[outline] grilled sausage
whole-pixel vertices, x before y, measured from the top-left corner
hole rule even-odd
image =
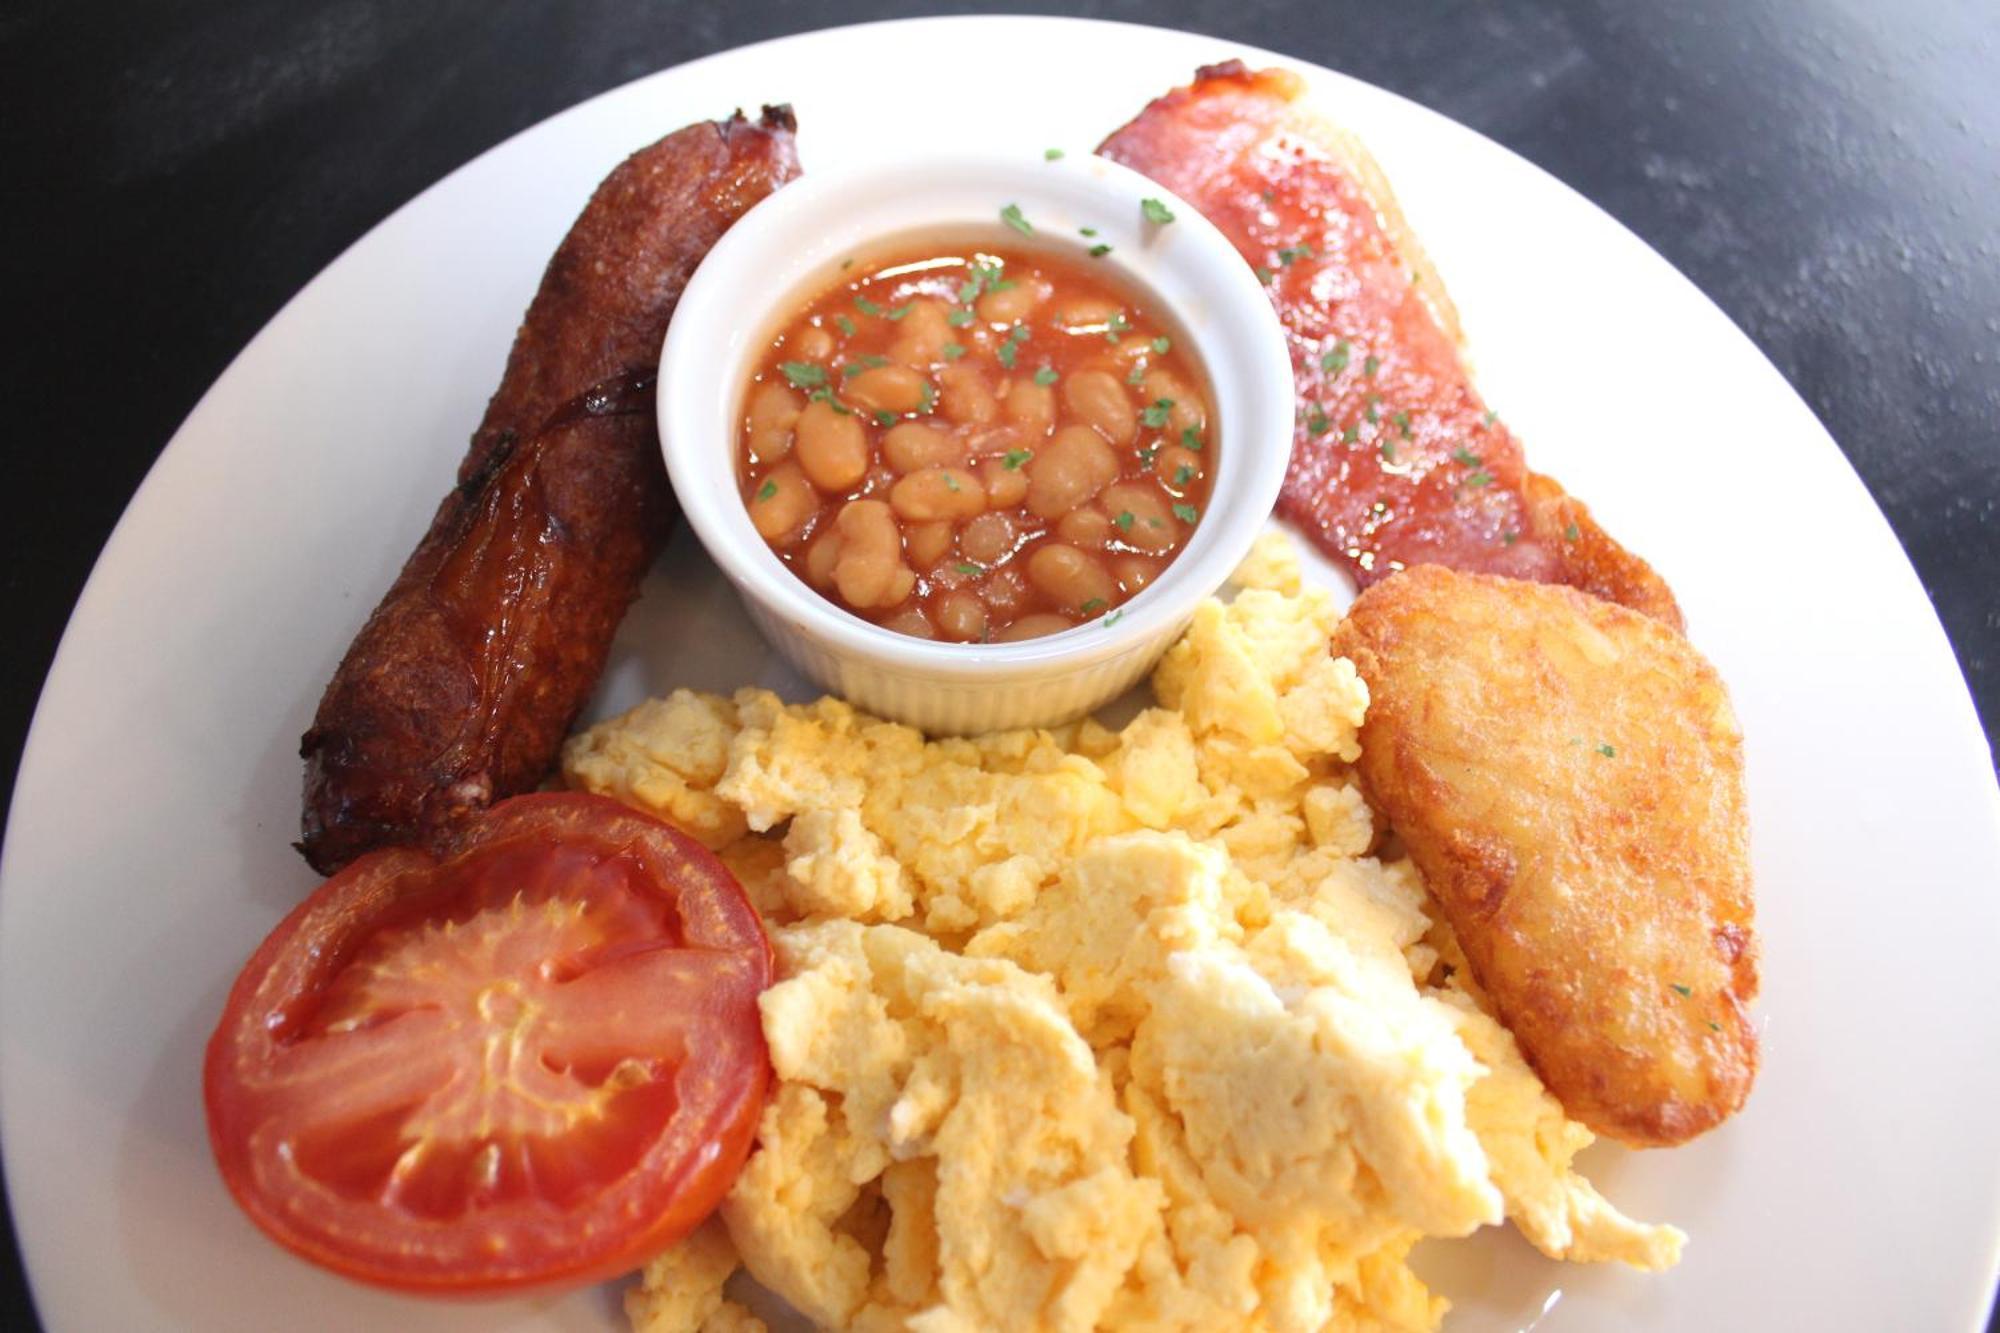
[[[632,155],[605,179],[553,256],[453,488],[398,578],[350,645],[301,744],[306,766],[301,852],[323,874],[378,846],[425,841],[459,815],[537,785],[601,673],[612,637],[676,514],[657,446],[650,384],[667,323],[690,274],[728,225],[797,172],[790,110],[768,107],[757,124],[742,117],[690,126]]]

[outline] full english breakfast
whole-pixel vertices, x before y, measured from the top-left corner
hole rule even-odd
[[[641,1333],[764,1326],[724,1285],[739,1268],[815,1326],[834,1328],[1437,1328],[1448,1308],[1409,1264],[1412,1247],[1506,1222],[1551,1258],[1670,1268],[1687,1237],[1621,1214],[1575,1165],[1595,1136],[1665,1147],[1713,1129],[1744,1103],[1757,1067],[1757,962],[1739,732],[1720,678],[1689,640],[1667,583],[1541,474],[1473,387],[1450,298],[1359,140],[1317,118],[1293,75],[1225,63],[1154,101],[1099,149],[1159,184],[1139,207],[1151,235],[1191,212],[1214,223],[1266,291],[1290,361],[1297,420],[1278,514],[1360,585],[1352,608],[1305,576],[1289,536],[1270,531],[1167,645],[1130,720],[935,737],[845,702],[674,688],[590,727],[575,726],[675,511],[653,418],[659,349],[683,287],[724,231],[797,174],[789,109],[691,126],[630,157],[603,182],[552,259],[471,448],[429,530],[342,660],[306,735],[302,853],[328,880],[279,924],[243,970],[208,1047],[203,1079],[212,1149],[232,1195],[277,1243],[344,1276],[415,1293],[495,1294],[640,1272],[625,1309]],[[1043,235],[1031,201],[995,198],[996,233],[892,235],[742,318],[755,331],[732,434],[711,444],[777,578],[798,579],[870,632],[973,655],[1033,639],[1059,679],[1195,540],[1232,441],[1198,328],[1168,317],[1090,227]],[[1086,169],[1050,148],[1048,172]]]

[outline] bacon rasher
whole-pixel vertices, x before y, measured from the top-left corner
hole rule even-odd
[[[1574,586],[1681,628],[1681,614],[1669,588],[1645,561],[1618,545],[1557,482],[1527,469],[1519,442],[1487,407],[1469,379],[1456,312],[1375,163],[1354,139],[1304,108],[1296,75],[1229,63],[1200,69],[1192,85],[1166,93],[1106,140],[1098,151],[1153,178],[1200,209],[1232,242],[1265,281],[1291,346],[1299,406],[1293,452],[1279,510],[1366,586],[1407,565],[1433,563],[1464,570]]]

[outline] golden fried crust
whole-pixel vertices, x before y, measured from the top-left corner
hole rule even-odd
[[[1405,844],[1459,940],[1478,984],[1571,1117],[1629,1145],[1670,1145],[1707,1131],[1741,1106],[1757,1071],[1757,1039],[1746,1010],[1758,987],[1740,731],[1718,674],[1682,636],[1647,616],[1574,589],[1418,566],[1363,592],[1334,639],[1371,690],[1359,769],[1367,794]]]

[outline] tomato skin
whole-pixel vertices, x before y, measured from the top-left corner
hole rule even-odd
[[[773,979],[771,947],[742,889],[711,852],[667,825],[609,799],[575,792],[517,796],[473,817],[436,853],[400,847],[363,857],[323,884],[270,932],[237,979],[206,1052],[203,1087],[212,1149],[230,1193],[262,1230],[297,1255],[345,1276],[401,1291],[475,1297],[593,1281],[631,1270],[694,1229],[720,1202],[748,1155],[771,1075],[755,998]]]

